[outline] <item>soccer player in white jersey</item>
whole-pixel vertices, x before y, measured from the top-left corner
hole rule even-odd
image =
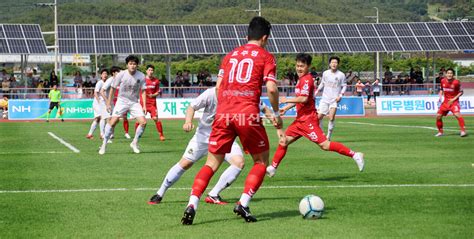
[[[107,80],[108,74],[108,69],[102,69],[100,73],[101,80],[97,81],[94,91],[93,107],[94,115],[94,119],[92,123],[89,131],[85,138],[93,139],[93,133],[99,123],[100,129],[100,136],[102,139],[104,135],[105,125],[110,115],[107,111],[106,106],[106,99],[99,93],[105,83],[111,79]]]
[[[318,87],[314,94],[315,98],[319,91],[323,90],[322,97],[318,107],[318,117],[320,124],[320,128],[322,129],[324,116],[328,116],[329,118],[327,137],[328,141],[331,138],[333,130],[335,126],[335,118],[338,104],[342,98],[346,90],[347,85],[346,80],[345,74],[337,69],[340,62],[339,57],[333,56],[329,58],[329,69],[323,72],[321,82]]]
[[[208,89],[192,101],[186,112],[185,122],[183,125],[183,131],[188,132],[193,130],[194,126],[192,122],[195,112],[201,109],[205,109],[200,119],[198,127],[193,137],[189,142],[185,151],[180,161],[169,170],[156,194],[151,197],[148,204],[153,205],[161,202],[166,191],[194,164],[208,153],[209,139],[212,128],[212,124],[215,118],[217,103],[216,88],[214,87]],[[205,200],[208,204],[228,204],[219,196],[220,192],[232,184],[239,175],[244,165],[244,159],[242,151],[239,145],[234,140],[230,153],[225,154],[225,159],[230,165],[222,174],[217,183],[209,193]],[[271,113],[269,109],[260,101],[260,110],[270,117]]]
[[[100,93],[104,99],[109,100],[109,95],[116,95],[114,91],[111,88],[113,81],[117,74],[123,69],[119,68],[121,67],[113,66],[110,70],[111,77],[104,83],[101,90],[100,89]],[[117,99],[114,99],[113,105],[111,101],[108,105],[106,101],[106,105],[107,105],[111,106],[106,110],[111,113]],[[128,125],[127,114],[125,113],[122,118],[124,119],[124,126],[126,121]],[[125,138],[130,139],[131,137],[127,134],[129,133],[125,133]],[[111,138],[113,138],[114,133],[113,132]]]
[[[130,112],[132,118],[135,118],[140,124],[136,130],[135,136],[130,146],[133,150],[134,153],[140,153],[138,145],[138,141],[145,129],[146,125],[144,106],[146,104],[146,95],[145,75],[141,72],[137,70],[139,62],[139,60],[136,56],[130,55],[126,58],[127,70],[124,70],[117,74],[111,86],[112,90],[115,91],[120,85],[120,90],[118,95],[116,104],[112,112],[112,116],[105,128],[105,133],[104,140],[98,154],[105,154],[108,139],[109,140],[115,126],[124,113],[128,111]],[[111,110],[111,105],[113,94],[109,94],[109,99],[107,102],[107,108]],[[140,90],[142,90],[143,103],[144,105],[140,105],[139,96]]]

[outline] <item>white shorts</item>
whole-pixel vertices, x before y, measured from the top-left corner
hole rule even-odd
[[[182,157],[187,159],[193,162],[194,163],[196,162],[203,157],[208,154],[208,148],[209,144],[204,142],[197,142],[197,138],[195,134],[188,144],[186,149]],[[241,149],[239,145],[234,141],[232,145],[231,152],[225,155],[225,159],[229,164],[231,159],[234,156],[239,156],[243,157],[243,154]]]
[[[125,102],[119,99],[116,103],[113,110],[112,117],[121,117],[128,112],[130,112],[131,118],[145,117],[141,104],[137,102]]]
[[[338,105],[336,101],[332,102],[334,103],[329,103],[321,101],[320,102],[317,111],[318,114],[328,115],[331,108],[337,108]]]
[[[104,102],[98,103],[94,101],[93,104],[94,118],[102,117],[100,118],[105,119],[106,119],[110,117],[110,113],[108,112],[106,108],[106,104]]]

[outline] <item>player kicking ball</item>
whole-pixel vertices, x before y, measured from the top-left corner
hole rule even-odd
[[[318,109],[318,118],[320,123],[319,125],[322,130],[323,128],[323,120],[324,116],[328,116],[329,120],[328,124],[327,139],[330,140],[333,131],[335,126],[335,120],[338,103],[339,103],[346,90],[347,85],[346,80],[344,73],[338,70],[338,68],[340,61],[339,57],[333,56],[329,58],[329,69],[323,72],[321,82],[318,87],[314,95],[315,96],[323,89],[322,97],[319,104]]]
[[[134,153],[140,153],[138,142],[146,127],[146,123],[144,107],[146,103],[145,88],[146,90],[145,79],[145,75],[137,70],[139,62],[139,60],[136,56],[130,55],[126,58],[127,70],[124,70],[117,74],[111,86],[113,93],[119,86],[120,88],[115,106],[113,109],[111,118],[105,128],[105,134],[103,142],[99,152],[102,156],[106,151],[107,143],[110,138],[114,128],[119,121],[119,118],[123,116],[127,111],[130,112],[132,118],[136,118],[140,125],[137,128],[134,139],[130,145]],[[107,109],[111,109],[111,105],[113,94],[109,94],[109,99],[107,102]],[[143,104],[143,108],[140,104],[139,97],[140,90],[142,90]]]
[[[269,22],[261,17],[254,17],[248,27],[248,43],[235,49],[225,56],[220,67],[218,80],[216,86],[218,90],[216,114],[209,140],[208,158],[205,164],[196,175],[193,185],[190,198],[181,220],[183,225],[192,225],[200,198],[207,187],[210,180],[224,160],[226,154],[230,153],[235,139],[238,135],[244,149],[252,155],[254,163],[246,179],[243,192],[233,211],[247,222],[256,222],[257,220],[251,213],[249,207],[250,200],[258,190],[262,183],[264,178],[269,155],[269,144],[268,137],[259,115],[259,108],[262,86],[266,84],[268,97],[274,112],[272,120],[275,127],[281,128],[282,120],[278,113],[278,90],[275,80],[276,63],[273,55],[264,49],[268,42],[271,26]]]
[[[169,170],[156,194],[151,197],[148,204],[153,205],[161,202],[167,190],[175,183],[179,180],[181,176],[199,160],[208,153],[209,141],[209,137],[211,133],[211,127],[215,118],[217,103],[216,88],[214,87],[208,89],[192,101],[186,112],[185,122],[182,129],[187,133],[193,130],[194,126],[192,122],[195,112],[203,108],[204,111],[195,134],[188,144],[184,153],[180,161]],[[209,193],[205,200],[206,203],[215,204],[227,204],[227,202],[223,201],[219,194],[236,180],[244,166],[244,159],[242,150],[235,140],[232,145],[230,153],[225,154],[225,159],[230,165],[222,174],[217,183]],[[269,109],[261,103],[259,109],[267,115],[271,114]]]
[[[441,79],[441,86],[439,94],[439,102],[441,102],[444,94],[444,100],[439,109],[437,113],[436,122],[438,133],[434,136],[439,137],[444,135],[443,128],[443,123],[442,118],[448,114],[451,111],[458,121],[460,128],[460,136],[464,137],[468,135],[465,129],[465,123],[460,111],[459,97],[463,94],[460,81],[454,78],[454,70],[450,67],[446,72],[446,78]]]
[[[309,54],[301,53],[296,56],[296,69],[299,79],[295,89],[296,97],[291,99],[281,98],[280,103],[289,103],[279,111],[282,115],[291,108],[296,106],[297,115],[295,121],[285,130],[286,140],[280,141],[276,151],[271,165],[267,167],[267,175],[271,177],[275,175],[277,167],[281,162],[287,152],[288,146],[299,139],[302,136],[319,145],[320,148],[326,151],[334,151],[345,156],[350,157],[355,161],[360,171],[363,171],[364,167],[364,161],[363,154],[358,152],[353,151],[342,144],[337,142],[330,142],[326,137],[320,128],[314,101],[313,99],[314,89],[314,84],[312,76],[309,73],[309,68],[311,64],[312,58]]]

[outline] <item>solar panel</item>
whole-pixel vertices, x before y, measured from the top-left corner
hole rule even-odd
[[[39,25],[29,24],[0,24],[0,54],[46,54],[47,52],[46,46],[42,35],[41,30]]]
[[[339,52],[434,51],[451,50],[464,50],[473,48],[473,22],[449,22],[443,23],[435,22],[425,23],[418,23],[348,24],[274,24],[267,46],[268,51],[276,53],[286,53],[307,52],[312,53]],[[203,25],[59,25],[59,45],[60,53],[105,54],[223,54],[233,50],[237,46],[246,44],[247,26],[242,24],[232,25],[205,24]],[[0,49],[11,51],[10,42],[7,38],[16,39],[11,44],[15,52],[27,49],[27,51],[39,50],[39,41],[26,41],[29,39],[42,40],[42,36],[37,25],[26,24],[21,26],[0,24],[0,40],[5,39]]]

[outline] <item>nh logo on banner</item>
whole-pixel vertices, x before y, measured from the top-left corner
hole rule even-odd
[[[13,112],[31,112],[31,106],[26,106],[28,107],[23,106],[19,105],[21,106],[13,106],[12,109]]]

